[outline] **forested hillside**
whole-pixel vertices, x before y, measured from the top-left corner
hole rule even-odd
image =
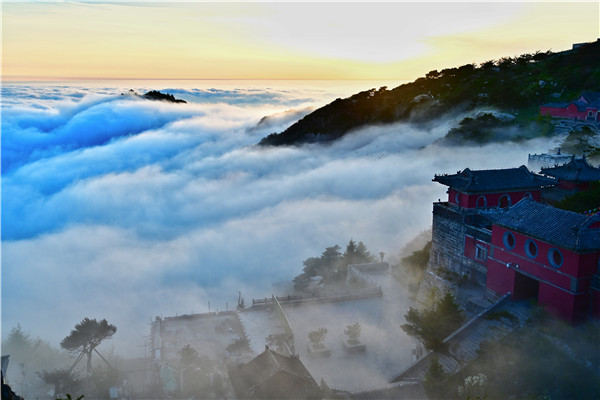
[[[260,145],[284,145],[332,141],[353,130],[370,124],[386,124],[403,121],[418,123],[428,123],[456,111],[473,111],[484,108],[494,110],[494,114],[477,117],[463,122],[453,130],[448,138],[450,142],[463,140],[481,142],[490,140],[489,129],[537,125],[538,134],[546,134],[550,127],[547,121],[539,117],[539,106],[543,103],[574,100],[582,91],[600,91],[600,40],[570,50],[556,53],[550,51],[533,53],[487,61],[479,65],[469,64],[458,67],[432,71],[414,81],[389,90],[385,87],[363,91],[345,99],[338,99],[304,117],[281,133],[274,133],[262,139]]]

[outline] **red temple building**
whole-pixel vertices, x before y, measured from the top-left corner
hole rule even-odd
[[[558,118],[567,119],[590,122],[596,122],[600,121],[600,93],[596,92],[583,92],[577,100],[569,102],[549,103],[545,104],[540,107],[540,114],[550,116],[554,118]]]
[[[587,190],[589,187],[591,182],[600,181],[600,168],[597,168],[590,165],[585,158],[576,159],[574,156],[568,163],[550,168],[542,168],[541,173],[547,176],[554,178],[558,180],[558,187],[567,191],[580,191]]]
[[[600,216],[588,216],[558,209],[540,202],[541,191],[557,184],[556,180],[531,173],[525,166],[518,168],[474,171],[467,169],[452,175],[436,175],[433,180],[448,186],[448,201],[434,203],[433,214],[432,246],[430,254],[430,267],[443,268],[486,287],[488,296],[495,298],[510,292],[515,300],[527,298],[536,300],[554,315],[571,322],[583,321],[590,315],[600,318]]]
[[[524,165],[518,168],[474,171],[467,168],[461,172],[453,175],[436,175],[433,180],[449,186],[448,195],[448,203],[466,209],[503,207],[510,206],[525,197],[530,197],[539,202],[541,195],[541,188],[555,185],[556,181],[532,173]]]
[[[598,307],[600,303],[600,290],[591,283],[597,276],[600,259],[600,216],[588,216],[560,209],[528,199],[524,199],[508,209],[497,212],[493,218],[490,251],[487,261],[487,288],[500,295],[510,293],[515,300],[529,298],[534,299],[551,313],[570,322],[580,322],[586,320],[592,310],[598,317]]]

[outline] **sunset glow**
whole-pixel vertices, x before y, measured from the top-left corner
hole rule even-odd
[[[569,49],[573,43],[595,40],[599,34],[599,6],[597,2],[471,3],[410,3],[406,2],[384,3],[216,3],[196,2],[178,3],[12,2],[2,2],[2,80],[128,79],[413,79],[433,69],[454,66],[528,52]]]

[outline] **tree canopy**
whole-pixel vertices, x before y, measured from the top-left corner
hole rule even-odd
[[[80,323],[76,324],[70,334],[61,341],[61,347],[72,352],[80,352],[80,355],[71,368],[72,369],[79,361],[84,354],[88,356],[88,362],[87,367],[88,373],[91,373],[91,357],[92,353],[101,342],[113,336],[117,330],[116,326],[109,324],[106,319],[99,321],[95,319],[84,318]]]
[[[539,51],[514,57],[503,57],[497,60],[489,60],[477,66],[473,64],[431,71],[423,77],[389,90],[387,88],[366,90],[344,99],[338,99],[312,112],[279,133],[273,133],[260,141],[260,145],[272,145],[276,146],[335,140],[363,126],[395,123],[400,121],[426,123],[436,120],[431,116],[453,115],[457,110],[471,111],[483,108],[496,110],[517,116],[509,125],[521,131],[525,126],[531,126],[533,132],[543,133],[545,126],[537,121],[540,105],[548,102],[571,101],[582,91],[600,91],[600,42],[595,41],[571,50],[556,53]],[[458,141],[474,136],[477,142],[484,142],[495,138],[486,135],[487,129],[476,135],[455,135],[454,139]],[[484,128],[486,124],[476,124]],[[466,131],[474,131],[472,126]]]
[[[365,244],[361,240],[357,243],[351,239],[348,244],[344,253],[342,255],[340,246],[336,245],[326,248],[320,257],[310,257],[303,262],[303,273],[294,278],[294,285],[297,290],[303,290],[307,288],[310,282],[311,278],[319,276],[322,277],[325,283],[331,283],[344,280],[345,278],[348,265],[354,264],[374,262],[375,258],[368,250]]]
[[[109,338],[116,333],[116,326],[109,324],[105,318],[99,322],[95,319],[84,318],[81,322],[75,325],[75,327],[68,336],[61,341],[61,346],[67,350],[71,351],[84,350],[88,348],[92,350],[100,344],[104,340]]]
[[[436,302],[430,309],[426,309],[421,311],[411,307],[405,316],[407,323],[400,326],[406,333],[419,339],[428,350],[445,351],[445,346],[443,340],[458,328],[463,323],[465,318],[460,307],[456,303],[454,297],[451,293],[446,293],[443,297]]]

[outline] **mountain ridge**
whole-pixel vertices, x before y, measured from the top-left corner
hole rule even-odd
[[[328,142],[338,139],[356,129],[370,125],[383,125],[398,122],[426,123],[457,110],[472,111],[483,108],[491,108],[498,113],[512,115],[511,121],[499,120],[493,115],[474,121],[467,121],[453,129],[447,144],[466,142],[484,143],[495,139],[494,129],[533,127],[541,135],[548,134],[552,129],[549,118],[539,116],[539,106],[550,101],[569,101],[585,90],[600,91],[600,38],[596,41],[578,45],[569,50],[554,53],[550,51],[532,53],[486,61],[478,65],[472,64],[432,71],[410,83],[406,83],[390,90],[385,87],[363,91],[344,99],[339,98],[305,116],[280,133],[273,133],[265,137],[258,144],[262,146],[300,145],[305,143]]]

